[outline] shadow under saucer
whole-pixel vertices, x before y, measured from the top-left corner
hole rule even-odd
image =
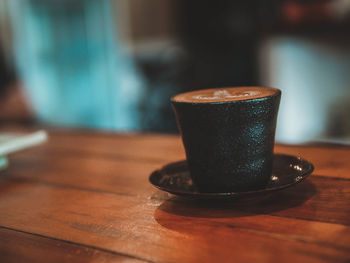
[[[218,200],[189,200],[177,197],[170,198],[162,203],[156,210],[154,216],[158,223],[162,224],[163,220],[171,219],[174,215],[183,217],[208,218],[226,218],[252,216],[260,214],[268,214],[299,206],[308,200],[318,192],[314,184],[309,180],[290,188],[263,196],[260,198],[248,199],[244,199],[234,202]]]

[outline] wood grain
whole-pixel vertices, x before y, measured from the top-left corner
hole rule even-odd
[[[31,233],[27,233],[15,230],[8,229],[0,227],[0,261],[3,262],[13,263],[24,262],[28,263],[43,262],[50,262],[55,263],[70,262],[83,263],[92,261],[95,262],[145,262],[145,261],[124,255],[120,255],[112,251],[109,251],[98,249],[91,247],[46,237]]]
[[[50,132],[51,141],[43,147],[29,150],[33,155],[47,156],[52,158],[65,156],[72,158],[76,157],[81,158],[109,159],[114,160],[131,160],[144,163],[166,164],[168,162],[185,159],[185,156],[181,140],[179,136],[161,135],[154,135],[150,134],[142,135],[127,135],[99,134],[88,132],[83,133],[79,132],[64,133]],[[308,160],[315,165],[315,174],[318,175],[350,179],[350,147],[315,146],[311,145],[302,146],[282,145],[276,145],[275,152],[289,154],[299,156]],[[18,156],[30,156],[27,151],[15,155]]]
[[[23,169],[20,160],[15,168],[17,162],[14,162],[14,168],[3,173],[3,179],[12,180],[16,179],[20,181],[45,184],[63,188],[69,188],[94,192],[111,193],[121,195],[132,196],[139,199],[150,198],[154,195],[154,189],[148,182],[148,177],[152,170],[158,167],[156,164],[141,164],[125,161],[121,162],[117,161],[103,161],[99,166],[91,166],[91,163],[96,164],[100,162],[85,161],[85,159],[80,163],[77,158],[73,160],[69,158],[62,162],[57,160],[46,168],[44,163],[35,165],[38,169],[28,167],[31,165],[26,162],[28,169]],[[273,213],[282,216],[292,217],[318,221],[333,222],[341,224],[350,224],[349,216],[350,210],[350,193],[346,190],[350,188],[350,181],[312,175],[309,180],[297,187],[290,188],[284,191],[278,192],[272,197],[273,203],[270,199],[266,201],[264,206],[260,206],[253,208],[264,213]],[[160,195],[152,198],[156,198],[163,200],[170,197],[167,195],[164,196]],[[274,210],[283,210],[284,206],[290,209],[285,211],[274,213]],[[334,207],[342,208],[335,210]],[[293,205],[295,208],[289,207]]]
[[[23,164],[15,162],[13,168],[4,173],[4,177],[25,179],[34,182],[49,184],[55,184],[61,187],[68,187],[92,191],[112,193],[124,195],[134,196],[138,198],[149,198],[150,194],[153,190],[152,186],[148,182],[148,177],[152,170],[158,167],[156,164],[136,164],[132,162],[124,161],[94,161],[96,162],[75,159],[67,158],[65,161],[56,161],[45,168],[45,163],[36,165],[29,170],[30,163],[25,162],[29,169],[23,169]],[[350,212],[348,199],[350,199],[349,193],[345,191],[350,185],[350,181],[340,181],[340,180],[313,175],[311,179],[304,184],[299,188],[293,188],[280,192],[275,195],[276,202],[272,203],[270,210],[279,207],[285,206],[284,200],[293,200],[298,204],[306,200],[309,201],[295,210],[291,210],[288,214],[285,212],[281,215],[323,221],[332,220],[338,223],[346,224],[349,223],[347,215]],[[343,208],[335,211],[334,206]],[[329,213],[333,213],[333,217],[329,218]],[[266,204],[271,204],[270,199]],[[91,162],[97,166],[91,166]],[[322,189],[321,193],[318,189]],[[264,211],[267,213],[272,211]]]
[[[105,262],[117,261],[184,262],[285,262],[350,262],[350,168],[348,161],[350,149],[345,147],[341,148],[313,146],[277,146],[275,151],[302,156],[315,164],[315,172],[305,182],[255,202],[220,202],[191,202],[179,199],[155,189],[148,183],[148,176],[152,171],[169,162],[183,159],[184,155],[180,138],[176,136],[152,135],[138,135],[128,136],[88,132],[51,132],[50,143],[12,155],[9,169],[0,172],[0,262],[45,262],[50,253],[53,262],[84,262],[88,261]]]
[[[223,244],[230,249],[224,253],[226,258],[232,249],[248,255],[251,249],[258,249],[258,255],[273,252],[281,257],[285,251],[285,247],[275,248],[280,242],[293,251],[293,263],[295,258],[319,260],[317,256],[303,255],[302,251],[318,252],[322,256],[336,259],[349,257],[349,244],[347,240],[350,230],[348,226],[328,223],[299,220],[292,218],[281,218],[259,213],[253,209],[248,210],[244,207],[224,206],[219,207],[190,205],[186,202],[181,204],[171,200],[170,204],[157,199],[137,199],[133,197],[104,193],[96,193],[80,190],[33,184],[34,183],[15,181],[9,182],[0,189],[0,208],[3,212],[0,216],[0,225],[18,229],[22,231],[29,232],[113,251],[151,261],[168,261],[177,262],[182,259],[183,254],[174,253],[181,250],[185,255],[184,260],[206,260],[207,254],[192,254],[192,250],[201,249],[208,250],[216,256],[223,252]],[[242,240],[246,246],[241,245]]]

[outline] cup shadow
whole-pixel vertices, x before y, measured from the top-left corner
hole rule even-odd
[[[177,197],[172,197],[166,200],[155,210],[154,215],[155,220],[161,225],[167,227],[169,226],[169,221],[175,220],[178,217],[186,221],[186,218],[191,220],[209,218],[231,218],[253,216],[261,214],[269,214],[295,207],[300,206],[318,192],[314,184],[309,179],[299,184],[284,190],[278,191],[267,196],[256,197],[255,199],[245,200],[244,199],[238,200],[221,201],[217,200],[187,200]]]

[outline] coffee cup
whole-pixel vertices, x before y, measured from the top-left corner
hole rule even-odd
[[[271,176],[276,123],[281,94],[280,90],[274,88],[260,87],[230,87],[195,91],[179,94],[170,99],[174,110],[185,150],[190,174],[194,184],[200,192],[213,192],[217,193],[251,191],[263,188],[269,181]]]

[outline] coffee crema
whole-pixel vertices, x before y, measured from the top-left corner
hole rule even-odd
[[[177,95],[172,98],[172,101],[176,102],[199,103],[206,103],[225,102],[234,101],[247,100],[266,97],[274,95],[280,92],[278,89],[263,87],[257,87],[253,86],[251,87],[228,87],[193,91],[180,94]]]

